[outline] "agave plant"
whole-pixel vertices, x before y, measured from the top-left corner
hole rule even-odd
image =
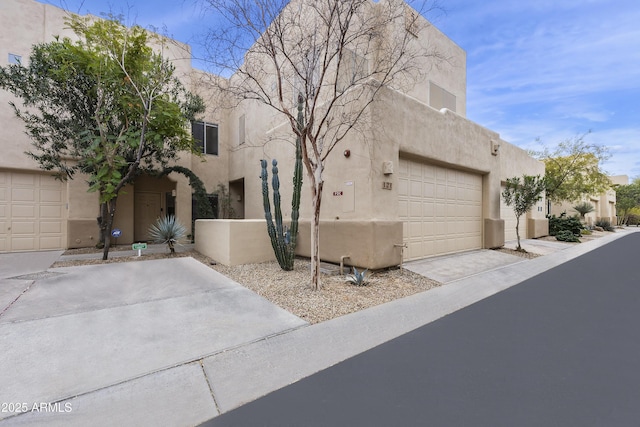
[[[353,274],[350,274],[346,275],[346,281],[353,284],[357,286],[364,286],[368,283],[365,281],[366,273],[368,272],[368,268],[363,271],[359,272],[358,271],[355,267],[352,267],[353,271]]]
[[[583,202],[573,206],[573,209],[579,213],[581,217],[581,218],[584,222],[585,216],[585,215],[591,212],[594,212],[595,208],[591,203],[587,202]]]
[[[185,226],[176,219],[175,216],[171,215],[158,218],[155,224],[151,225],[148,231],[150,238],[156,243],[166,243],[172,254],[175,253],[175,244],[186,235],[187,230]]]

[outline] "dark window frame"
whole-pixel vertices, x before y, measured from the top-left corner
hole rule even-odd
[[[194,138],[196,147],[204,154],[219,156],[219,129],[217,124],[200,121],[192,121],[192,137]]]

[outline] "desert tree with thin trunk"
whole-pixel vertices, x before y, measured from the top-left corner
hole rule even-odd
[[[320,289],[320,269],[319,228],[325,169],[330,154],[350,133],[363,132],[372,125],[368,110],[381,88],[407,89],[428,72],[429,64],[437,64],[447,59],[420,32],[429,23],[421,16],[436,5],[423,2],[410,5],[400,0],[353,0],[349,1],[331,0],[201,0],[216,16],[215,25],[206,33],[205,44],[213,72],[230,78],[214,80],[230,107],[246,102],[255,102],[267,106],[285,123],[293,138],[301,138],[302,156],[312,201],[311,262],[312,289]],[[304,100],[304,126],[298,126],[296,105],[299,92]]]
[[[516,218],[517,251],[526,252],[521,248],[519,229],[520,217],[530,211],[536,203],[542,200],[545,189],[545,179],[538,176],[523,175],[522,179],[519,177],[508,178],[502,196],[506,205],[512,207]]]

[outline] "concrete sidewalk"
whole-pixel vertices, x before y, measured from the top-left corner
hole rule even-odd
[[[20,284],[29,283],[29,289],[0,316],[0,402],[24,403],[29,413],[18,415],[22,407],[0,412],[0,425],[20,425],[33,423],[37,425],[186,425],[195,424],[219,414],[202,361],[206,357],[305,326],[308,324],[190,257],[160,260],[59,268],[47,277],[33,281],[17,280]],[[45,403],[43,411],[31,409]],[[70,412],[64,413],[67,403]]]
[[[283,311],[245,289],[188,258],[56,269],[63,275],[36,281],[34,287],[0,317],[0,345],[9,350],[1,355],[0,402],[54,402],[50,411],[32,411],[0,421],[0,425],[121,426],[157,425],[174,426],[195,425],[365,351],[505,289],[627,234],[620,232],[530,260],[522,259],[453,280],[445,286],[311,326]],[[90,289],[94,297],[88,298],[82,287]],[[236,316],[237,312],[248,313],[246,318]],[[173,283],[181,283],[184,287],[173,288]]]

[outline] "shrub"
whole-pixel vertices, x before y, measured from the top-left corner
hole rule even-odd
[[[354,266],[353,268],[353,274],[348,274],[346,277],[347,282],[351,283],[357,286],[364,286],[368,283],[365,280],[366,272],[367,274],[368,268],[361,272],[358,272],[356,268]]]
[[[564,231],[568,231],[572,234],[576,235],[580,235],[583,226],[577,216],[571,217],[563,216],[559,217],[553,216],[546,216],[549,220],[549,233],[551,236],[555,236]]]
[[[174,245],[187,234],[186,227],[175,218],[175,216],[167,216],[158,218],[155,224],[151,225],[148,232],[152,240],[156,243],[166,243],[171,253],[175,253]]]
[[[579,237],[574,234],[570,231],[566,230],[564,230],[560,232],[555,236],[558,241],[573,242],[580,242]]]
[[[591,235],[592,233],[592,231],[588,229],[583,229],[582,231],[581,229],[581,234],[584,235]]]
[[[596,226],[600,227],[606,231],[614,231],[614,230],[609,220],[597,220],[595,224]]]
[[[633,214],[629,214],[627,218],[627,225],[633,225],[638,226],[640,223],[640,216]]]

